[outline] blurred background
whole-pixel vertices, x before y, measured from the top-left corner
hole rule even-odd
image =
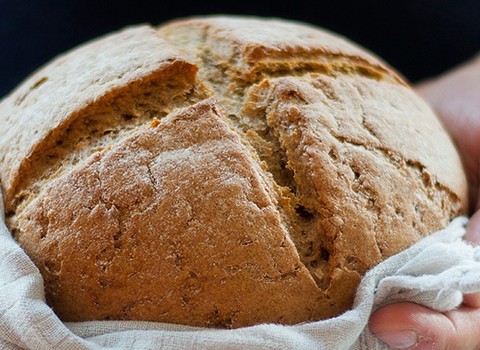
[[[83,0],[0,0],[0,98],[34,70],[58,54],[84,41],[133,23],[147,23],[157,24],[179,17],[216,13],[239,14],[286,18],[303,21],[327,28],[348,37],[381,56],[412,82],[438,74],[474,55],[480,48],[480,0],[419,0],[389,1],[373,0],[355,1],[337,0],[308,2],[291,0],[275,1],[258,0],[253,2],[232,0],[214,1],[194,1],[172,0],[143,1]]]

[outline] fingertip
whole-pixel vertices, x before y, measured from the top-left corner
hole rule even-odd
[[[480,245],[480,210],[479,210],[472,216],[467,226],[467,232],[464,239],[474,245]]]

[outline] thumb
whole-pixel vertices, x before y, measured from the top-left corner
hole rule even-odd
[[[446,313],[441,313],[413,303],[399,303],[386,306],[378,310],[371,316],[369,325],[372,332],[392,349],[473,349],[477,349],[480,345],[480,309],[464,306]]]

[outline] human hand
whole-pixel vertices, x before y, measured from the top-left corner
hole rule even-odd
[[[455,142],[462,157],[469,184],[471,210],[480,210],[480,204],[479,192],[480,186],[480,54],[477,58],[436,79],[425,82],[417,86],[418,90],[432,106],[444,123]]]
[[[462,157],[469,184],[470,210],[473,215],[467,227],[467,232],[465,239],[474,245],[480,245],[480,60],[480,56],[474,60],[437,78],[423,83],[417,86],[418,90],[434,108],[443,121],[455,142]],[[464,295],[463,305],[451,312],[441,313],[413,303],[399,303],[386,306],[379,309],[372,314],[369,324],[372,332],[394,349],[480,349],[480,294]]]
[[[412,303],[400,303],[384,306],[373,313],[369,322],[370,330],[393,349],[436,349],[469,350],[480,349],[480,294],[464,295],[463,304],[457,309],[444,313],[438,312],[423,306]],[[480,244],[480,212],[477,212],[470,221],[467,228],[467,237],[472,244]]]

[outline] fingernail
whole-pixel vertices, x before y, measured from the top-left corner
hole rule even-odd
[[[378,337],[390,347],[393,349],[409,349],[416,345],[418,339],[417,334],[413,331],[391,331],[377,334]]]

